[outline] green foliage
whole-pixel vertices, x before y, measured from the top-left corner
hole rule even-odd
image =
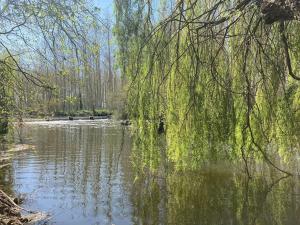
[[[111,111],[104,109],[96,109],[93,113],[94,116],[111,116],[113,113]]]
[[[45,1],[36,0],[32,1],[6,1],[3,5],[1,16],[3,30],[0,35],[1,43],[0,75],[1,80],[0,88],[4,88],[2,99],[0,113],[22,116],[42,117],[51,116],[52,112],[62,115],[84,109],[92,110],[96,108],[108,107],[110,103],[107,98],[112,93],[106,86],[113,86],[116,92],[119,83],[117,75],[112,76],[111,82],[107,82],[107,71],[112,69],[112,62],[106,69],[107,57],[108,47],[99,43],[110,34],[109,22],[100,21],[98,16],[99,10],[84,0],[56,1]],[[2,69],[11,71],[3,75]]]
[[[12,61],[11,57],[7,57],[6,55],[1,55],[0,58],[1,58],[0,69],[0,134],[6,134],[8,130],[8,126],[9,118],[13,109],[15,109],[14,98],[14,88],[16,84],[17,80],[13,77],[15,77],[17,73],[9,65],[13,62]]]
[[[73,111],[69,113],[68,112],[60,111],[56,111],[54,114],[55,117],[62,117],[69,116],[80,117],[97,116],[111,116],[112,114],[112,112],[108,110],[104,109],[97,109],[93,111],[91,110],[83,110]]]
[[[204,19],[218,20],[218,17],[201,17],[202,13],[206,13],[215,2],[208,4],[204,1],[197,1],[193,3],[182,1],[182,7],[188,9],[181,13],[179,5],[173,15],[173,20],[160,21],[158,28],[152,28],[151,17],[147,9],[150,5],[138,12],[139,8],[128,4],[116,10],[136,10],[135,15],[143,15],[137,18],[120,17],[117,28],[121,31],[129,34],[126,40],[120,40],[120,54],[124,54],[123,47],[132,54],[126,56],[126,62],[119,60],[120,66],[129,81],[129,111],[132,119],[136,121],[139,149],[138,155],[149,164],[158,166],[162,155],[156,146],[158,137],[157,130],[162,117],[165,121],[166,131],[165,138],[167,147],[166,154],[168,161],[174,163],[177,169],[196,168],[207,162],[216,162],[224,160],[237,161],[242,160],[246,162],[265,160],[271,164],[274,161],[291,162],[291,158],[296,155],[299,148],[300,115],[299,110],[299,83],[290,78],[286,69],[284,53],[279,30],[277,24],[266,26],[261,19],[257,6],[248,7],[243,13],[238,11],[233,15],[229,15],[231,5],[223,4],[219,6],[220,16],[226,18],[227,22],[201,28],[198,28]],[[300,72],[297,63],[299,59],[299,24],[291,22],[286,31],[291,36],[290,43],[295,73]],[[142,20],[143,26],[137,27],[135,32],[121,24],[129,23],[132,19],[136,22]],[[119,32],[117,37],[122,38]],[[234,0],[233,5],[238,4]],[[189,23],[184,21],[194,21]]]

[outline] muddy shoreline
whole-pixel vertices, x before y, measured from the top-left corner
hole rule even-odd
[[[14,199],[9,196],[4,192],[0,189],[0,225],[17,225],[30,224],[34,224],[39,221],[47,220],[49,217],[48,215],[38,212],[30,211],[23,208],[16,203],[23,201],[22,200],[18,198],[14,198]]]

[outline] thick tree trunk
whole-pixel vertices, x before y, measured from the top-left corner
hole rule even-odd
[[[264,19],[267,24],[271,24],[278,21],[295,20],[300,20],[300,0],[261,0],[261,12]]]

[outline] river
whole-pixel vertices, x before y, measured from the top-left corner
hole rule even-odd
[[[300,224],[300,183],[298,179],[292,177],[286,178],[279,175],[271,176],[259,175],[250,180],[241,171],[228,169],[225,165],[207,167],[200,171],[176,172],[171,169],[162,175],[158,176],[153,176],[142,173],[133,164],[132,157],[132,144],[130,130],[111,120],[95,121],[28,122],[21,130],[15,131],[14,136],[15,142],[35,145],[34,149],[17,153],[11,167],[0,170],[1,185],[11,189],[14,194],[25,196],[25,201],[21,207],[33,210],[42,211],[50,214],[51,218],[46,224],[69,225],[129,225],[133,224],[200,225],[272,225],[276,224],[293,225]]]

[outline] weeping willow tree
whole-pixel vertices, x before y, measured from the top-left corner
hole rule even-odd
[[[295,160],[299,150],[300,120],[300,92],[298,72],[300,68],[298,64],[300,43],[299,5],[298,1],[252,1],[248,0],[222,1],[189,0],[161,1],[159,13],[152,11],[157,5],[150,1],[141,0],[122,4],[116,0],[117,30],[122,31],[117,37],[128,35],[126,41],[119,39],[118,44],[129,53],[119,63],[128,81],[129,107],[130,116],[136,121],[139,143],[143,143],[144,148],[139,148],[139,155],[155,169],[161,161],[162,152],[157,149],[158,131],[165,130],[166,150],[167,161],[174,163],[176,169],[196,168],[207,162],[217,162],[224,159],[244,162],[246,172],[250,175],[253,162],[265,162],[272,167],[285,173],[292,174],[287,165]],[[137,25],[134,31],[125,25],[135,21]],[[139,17],[127,16],[128,9],[132,10]],[[135,7],[137,3],[142,7]]]

